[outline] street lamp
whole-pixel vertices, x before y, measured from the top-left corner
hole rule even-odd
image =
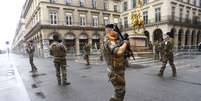
[[[9,46],[10,42],[8,41],[5,42],[5,43],[7,46],[7,51],[9,57]]]

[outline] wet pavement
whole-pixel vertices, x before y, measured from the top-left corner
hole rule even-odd
[[[106,66],[104,63],[87,66],[82,63],[78,63],[73,61],[68,61],[68,79],[71,83],[71,86],[62,87],[57,85],[55,70],[54,66],[51,59],[35,58],[35,63],[38,68],[39,72],[34,74],[30,73],[30,66],[28,63],[28,58],[24,56],[15,55],[11,55],[9,62],[4,62],[3,67],[7,66],[10,63],[12,63],[11,67],[16,67],[24,84],[29,95],[31,101],[108,101],[113,92],[112,86],[108,81],[106,70]],[[161,65],[159,62],[149,63],[145,65],[136,63],[126,70],[126,91],[125,101],[201,101],[201,77],[201,66],[200,59],[201,61],[201,56],[196,56],[195,58],[191,59],[186,58],[181,60],[176,60],[176,64],[178,71],[178,77],[176,78],[171,77],[171,70],[168,66],[163,78],[161,78],[156,75]],[[5,59],[3,55],[0,55],[0,60]],[[12,72],[9,72],[9,76],[13,74]],[[5,100],[0,101],[13,101],[11,100]],[[0,99],[1,97],[2,90],[0,93]],[[28,100],[19,100],[22,101],[30,101]],[[1,71],[0,72],[3,75]]]
[[[0,101],[30,101],[27,91],[26,91],[23,83],[21,79],[17,70],[10,59],[7,55],[0,55],[0,63],[1,61],[0,68]]]

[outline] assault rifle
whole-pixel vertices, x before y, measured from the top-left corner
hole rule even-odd
[[[114,26],[114,31],[117,32],[121,39],[122,40],[129,40],[129,36],[128,35],[125,37],[122,35],[117,25]],[[130,57],[130,55],[133,59],[134,61],[135,59],[134,55],[130,47],[130,45],[128,45],[126,52],[126,57]]]

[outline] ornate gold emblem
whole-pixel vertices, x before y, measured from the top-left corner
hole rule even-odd
[[[140,34],[144,33],[145,28],[144,25],[144,21],[141,15],[141,11],[143,6],[143,0],[137,0],[136,11],[132,14],[131,12],[131,21],[132,27],[134,31],[135,34]]]

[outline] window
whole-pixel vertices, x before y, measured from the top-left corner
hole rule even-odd
[[[106,2],[104,2],[104,10],[107,10],[108,8],[108,3]]]
[[[194,0],[193,4],[196,6],[197,2],[196,1],[198,0]]]
[[[117,5],[114,5],[114,11],[117,12]]]
[[[83,7],[84,6],[85,0],[80,0],[80,6]]]
[[[199,5],[201,8],[201,0],[200,0]]]
[[[72,13],[66,13],[65,22],[66,20],[66,25],[70,26],[71,24],[72,26],[73,20]]]
[[[197,17],[195,12],[193,12],[193,24],[197,24]]]
[[[119,22],[119,18],[114,18],[114,24],[118,24]]]
[[[143,4],[146,5],[148,4],[149,0],[143,0]]]
[[[50,19],[50,24],[58,24],[58,16],[57,11],[50,11],[49,15]]]
[[[65,4],[68,5],[70,5],[72,2],[72,0],[65,0]]]
[[[187,10],[186,13],[186,21],[188,24],[189,20],[189,10]]]
[[[174,22],[175,18],[175,7],[172,7],[172,19]]]
[[[55,0],[50,0],[50,3],[55,3],[57,1]]]
[[[124,28],[128,28],[128,17],[124,17]]]
[[[187,0],[187,3],[190,3],[190,0]]]
[[[96,0],[92,0],[92,7],[95,8],[96,8]]]
[[[143,16],[144,24],[148,24],[148,12],[146,10],[144,13],[143,11]]]
[[[161,20],[161,9],[160,8],[156,8],[155,11],[155,22],[160,22]]]
[[[180,22],[184,22],[182,21],[183,17],[183,10],[184,9],[180,8],[180,13],[179,17],[180,15],[179,20]]]
[[[80,25],[82,26],[86,26],[86,15],[80,15]]]
[[[128,8],[126,7],[128,7],[127,2],[124,2],[123,5],[124,8],[122,9],[125,11],[127,11]]]
[[[92,19],[92,23],[94,27],[98,27],[98,16],[93,16]]]
[[[135,8],[136,6],[136,0],[132,0],[132,8]]]
[[[110,24],[109,23],[109,18],[108,17],[104,17],[103,21],[104,19],[104,25]]]

